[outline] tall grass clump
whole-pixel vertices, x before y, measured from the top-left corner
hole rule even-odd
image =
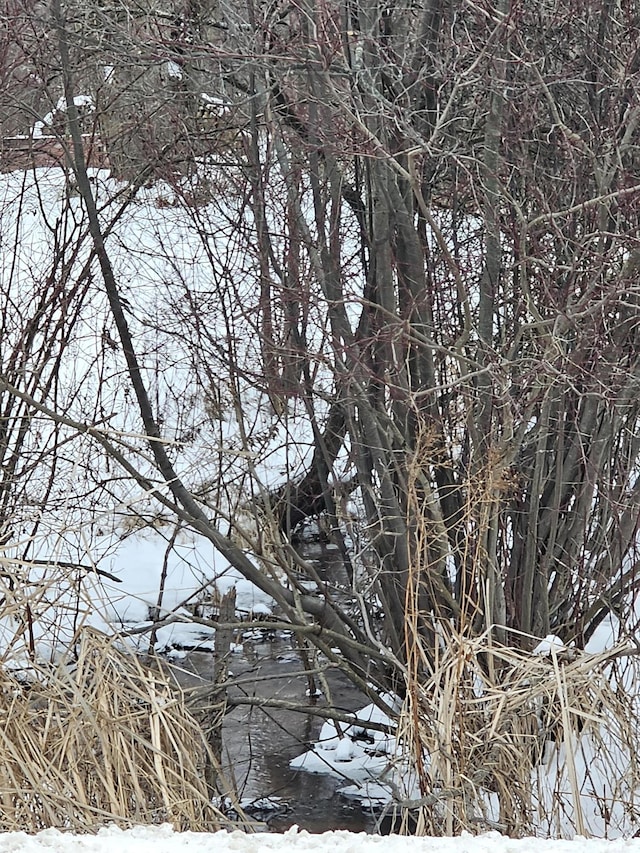
[[[48,827],[87,832],[109,822],[124,826],[168,822],[180,829],[209,831],[220,827],[225,819],[212,805],[204,771],[212,758],[206,738],[169,672],[156,664],[148,665],[112,639],[92,629],[83,628],[74,647],[74,660],[68,658],[54,665],[30,664],[28,680],[18,680],[7,668],[0,669],[0,830],[35,832]]]
[[[571,572],[557,561],[545,564],[540,543],[527,553],[527,584],[517,550],[522,539],[516,528],[525,499],[521,476],[511,448],[493,449],[466,464],[464,479],[448,487],[458,495],[458,511],[443,516],[434,499],[435,468],[438,452],[437,430],[424,426],[405,474],[407,514],[405,552],[411,557],[405,574],[403,622],[404,706],[398,731],[410,782],[396,799],[404,807],[403,828],[433,835],[496,829],[515,837],[534,834],[553,837],[633,835],[640,827],[640,770],[637,757],[640,740],[640,659],[637,641],[629,640],[595,655],[581,648],[606,615],[613,623],[633,625],[635,620],[626,617],[632,592],[618,595],[615,613],[600,584],[602,577],[586,565]]]
[[[634,835],[640,824],[640,769],[637,756],[640,731],[637,694],[638,674],[633,649],[621,646],[600,654],[551,649],[545,656],[494,644],[488,634],[475,638],[446,636],[429,677],[411,679],[400,727],[401,739],[416,773],[411,802],[412,831],[435,835],[496,829],[515,837],[530,835],[561,837],[585,836],[614,837]]]

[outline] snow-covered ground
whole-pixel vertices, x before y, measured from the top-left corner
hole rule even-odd
[[[111,853],[116,850],[120,853],[223,853],[324,853],[431,853],[538,853],[640,853],[640,839],[610,841],[579,838],[572,840],[545,840],[537,838],[510,839],[493,832],[476,837],[469,835],[453,838],[437,838],[394,836],[376,836],[338,831],[314,835],[293,828],[284,834],[246,834],[241,832],[195,833],[175,833],[167,826],[157,827],[138,827],[125,831],[114,828],[104,828],[96,836],[63,834],[55,830],[47,830],[35,836],[28,836],[22,833],[8,833],[0,836],[0,853],[43,853]]]
[[[231,192],[199,213],[169,202],[170,187],[143,189],[121,214],[107,241],[112,261],[130,312],[130,323],[176,469],[219,518],[219,530],[228,532],[230,521],[241,522],[241,508],[256,489],[280,483],[299,469],[309,448],[307,417],[293,406],[277,415],[270,407],[268,396],[250,379],[256,362],[255,263],[235,224],[239,215],[237,197]],[[29,642],[45,661],[67,646],[81,621],[105,631],[142,628],[152,614],[162,615],[235,587],[239,612],[268,613],[272,601],[240,576],[204,538],[181,528],[120,473],[100,450],[72,429],[64,439],[73,452],[59,452],[51,478],[51,453],[40,449],[55,442],[56,428],[46,416],[36,417],[23,449],[27,473],[15,477],[23,482],[26,498],[12,510],[14,529],[3,540],[0,557],[11,565],[23,604],[28,600],[34,614]],[[52,168],[0,175],[0,227],[3,250],[0,255],[0,314],[14,317],[18,305],[35,316],[42,280],[57,277],[55,245],[70,255],[69,280],[81,276],[91,249],[80,199],[66,196],[64,171]],[[60,408],[81,423],[108,423],[105,432],[115,444],[125,440],[133,460],[149,475],[139,419],[131,400],[103,289],[98,274],[86,293],[77,296],[77,314],[60,368]],[[0,617],[0,650],[8,649],[12,666],[28,657],[26,638],[15,635],[22,618],[12,585]],[[211,631],[177,622],[158,631],[155,646],[161,650],[210,642]],[[122,187],[102,170],[91,174],[106,227],[119,210]],[[22,327],[4,321],[2,371],[22,352]],[[218,344],[232,334],[235,359],[248,380],[231,380],[226,350]],[[97,568],[110,576],[87,574],[80,585],[78,572],[52,569],[56,562]],[[209,335],[192,341],[189,319],[205,324]],[[44,513],[33,509],[46,488],[49,502]],[[50,307],[72,324],[71,307]],[[253,517],[239,524],[255,534]],[[180,314],[187,302],[191,307],[191,317]],[[202,364],[209,372],[203,381]]]
[[[115,224],[108,241],[147,376],[177,471],[217,518],[223,534],[251,494],[280,484],[305,468],[311,444],[306,413],[298,401],[288,401],[284,411],[274,411],[266,394],[251,379],[260,329],[256,322],[256,263],[234,227],[241,213],[228,199],[207,209],[207,229],[199,233],[185,210],[158,187],[142,191]],[[37,418],[26,446],[38,463],[25,472],[25,516],[16,517],[15,530],[0,554],[17,574],[0,583],[7,602],[0,616],[0,646],[8,669],[28,665],[30,653],[51,660],[74,640],[80,621],[106,632],[135,630],[131,642],[146,647],[152,614],[183,616],[155,632],[155,648],[179,657],[188,648],[211,649],[213,629],[190,622],[187,607],[236,587],[238,610],[245,614],[268,614],[273,602],[231,568],[209,542],[157,512],[146,493],[120,477],[109,460],[77,430],[56,432],[46,418]],[[74,251],[73,273],[80,271],[90,252],[79,199],[66,199],[64,175],[53,170],[38,170],[38,174],[1,176],[0,183],[0,227],[11,252],[4,252],[0,266],[0,291],[15,304],[31,305],[48,273],[53,244],[64,236]],[[78,303],[79,314],[61,371],[59,406],[79,423],[104,424],[104,434],[127,448],[144,476],[149,472],[138,420],[123,377],[122,362],[101,285],[97,284]],[[474,853],[551,848],[567,842],[511,841],[495,836],[432,841],[381,840],[344,834],[268,836],[172,834],[169,829],[148,829],[122,833],[115,829],[71,843],[70,837],[47,831],[36,839],[12,835],[0,837],[1,850],[151,850],[265,851],[274,847],[287,851],[336,848],[362,853],[372,845],[417,845],[416,849]],[[332,772],[351,784],[377,780],[396,750],[395,740],[370,731],[366,750],[356,730],[341,732],[327,722],[316,747],[293,761],[293,766],[312,772]],[[103,173],[92,175],[107,225],[122,189]],[[56,463],[56,476],[50,478],[50,455],[39,450],[56,437],[64,452]],[[205,320],[213,338],[191,339],[186,320]],[[612,624],[604,622],[590,652],[611,644]],[[218,341],[232,339],[242,379]],[[623,849],[603,842],[576,841],[579,850]],[[311,309],[310,319],[319,353],[322,349],[322,325]],[[51,509],[40,515],[34,508],[48,483]],[[211,386],[202,385],[198,369],[204,364],[212,371]],[[385,800],[390,793],[377,787],[367,798]],[[186,293],[193,317],[179,314]],[[583,767],[596,766],[591,752]],[[28,621],[21,613],[27,603],[30,609]]]

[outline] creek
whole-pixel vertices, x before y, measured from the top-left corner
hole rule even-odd
[[[291,769],[288,762],[309,748],[318,737],[324,720],[310,713],[240,704],[226,713],[223,729],[223,775],[244,805],[249,804],[250,813],[274,832],[281,832],[295,825],[310,832],[319,833],[331,829],[372,832],[376,829],[377,815],[357,802],[345,800],[336,791],[345,781],[330,774],[315,774]],[[242,679],[242,686],[231,688],[230,695],[238,700],[242,694],[256,701],[262,698],[279,700],[308,707],[308,680],[301,672],[303,664],[293,636],[283,631],[250,639],[245,638],[230,661],[230,680]],[[339,669],[331,668],[325,674],[334,707],[346,712],[356,711],[368,702]],[[318,542],[305,545],[304,557],[314,561],[317,570],[333,582],[345,570],[335,551]],[[183,683],[189,669],[194,679],[214,679],[214,659],[210,652],[191,651],[183,664]],[[327,705],[323,696],[316,700],[319,706]]]
[[[227,712],[223,727],[223,777],[257,821],[265,822],[270,831],[281,832],[295,825],[314,833],[334,829],[371,832],[375,830],[376,816],[355,803],[343,799],[336,790],[344,781],[329,774],[316,774],[290,769],[289,762],[310,747],[319,735],[323,720],[310,713],[240,704]],[[231,688],[230,695],[235,698],[249,697],[254,701],[262,698],[309,705],[307,679],[301,673],[302,665],[291,638],[280,634],[270,640],[244,644],[242,653],[232,656],[230,678],[242,678],[242,688]],[[331,669],[326,675],[335,706],[346,712],[356,710],[367,702],[339,670]],[[212,653],[192,651],[182,666],[182,684],[197,680],[213,678],[214,662]],[[316,700],[320,707],[325,704],[323,697]]]

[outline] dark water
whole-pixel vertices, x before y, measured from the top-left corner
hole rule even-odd
[[[256,810],[255,819],[266,823],[268,829],[280,832],[294,825],[311,832],[322,832],[332,828],[371,832],[376,830],[377,816],[364,812],[359,804],[344,800],[336,791],[344,782],[332,776],[291,770],[288,761],[304,752],[317,738],[324,720],[311,714],[241,705],[227,712],[223,729],[223,771],[229,786],[244,803],[278,797],[281,808],[277,811]],[[308,680],[301,672],[303,665],[292,635],[282,634],[249,638],[239,625],[238,640],[242,640],[242,653],[230,655],[230,680],[242,679],[242,686],[230,688],[229,697],[266,697],[308,706]],[[301,549],[303,556],[314,564],[319,575],[339,592],[340,585],[348,585],[345,568],[336,549],[325,542],[305,542]],[[331,669],[325,673],[333,705],[345,711],[354,711],[369,703],[349,682],[339,670]],[[183,665],[180,680],[184,684],[213,679],[214,660],[211,653],[193,651]],[[319,698],[318,705],[325,705],[325,698]]]
[[[376,818],[362,810],[359,805],[347,802],[336,791],[342,780],[326,775],[290,770],[289,761],[306,750],[319,734],[323,720],[313,715],[288,710],[238,706],[227,713],[223,729],[223,774],[242,801],[256,801],[266,798],[278,798],[282,808],[273,811],[257,810],[256,819],[265,822],[270,830],[280,832],[294,825],[312,832],[323,832],[329,829],[348,829],[355,832],[375,830]],[[298,673],[303,669],[290,638],[280,636],[277,640],[246,644],[243,654],[234,655],[231,661],[232,678],[248,679],[240,688],[232,688],[230,696],[268,697],[307,705],[307,679]],[[334,703],[345,710],[356,710],[367,702],[339,671],[331,670],[327,675]],[[189,654],[188,667],[206,679],[213,671],[212,655],[199,652]]]

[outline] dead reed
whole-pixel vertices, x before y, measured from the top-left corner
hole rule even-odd
[[[205,736],[168,672],[157,666],[148,666],[109,637],[85,627],[75,647],[76,657],[53,666],[33,665],[29,683],[20,682],[0,668],[0,831],[20,830],[34,832],[49,827],[87,832],[112,821],[121,826],[169,822],[179,829],[212,830],[226,823],[224,818],[211,804],[211,793],[205,780],[207,762],[212,760]]]
[[[410,681],[400,729],[408,760],[417,773],[412,794],[412,832],[437,835],[496,828],[515,837],[533,834],[556,836],[633,834],[640,822],[640,772],[637,756],[640,732],[634,650],[617,648],[596,656],[579,652],[565,656],[555,651],[544,657],[492,644],[488,633],[480,638],[447,637],[440,645],[438,658],[429,675]]]

